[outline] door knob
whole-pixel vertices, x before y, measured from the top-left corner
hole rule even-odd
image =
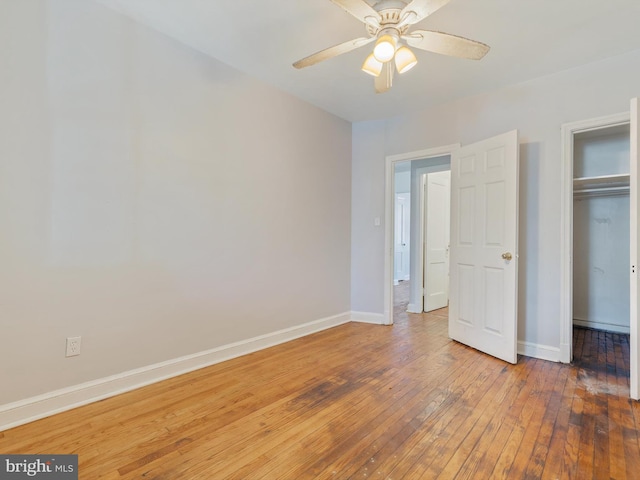
[[[512,260],[512,254],[510,252],[506,252],[501,255],[503,259],[507,260],[508,261]]]

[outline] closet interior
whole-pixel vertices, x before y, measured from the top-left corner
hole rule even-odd
[[[629,165],[630,131],[628,124],[577,133],[574,138],[573,159],[573,313],[573,325],[621,333],[629,333],[630,323],[630,276],[628,271],[630,262],[629,219]]]

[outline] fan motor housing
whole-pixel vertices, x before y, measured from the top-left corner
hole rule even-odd
[[[399,24],[401,20],[401,13],[408,3],[401,0],[381,0],[372,7],[380,14],[380,27],[378,28],[370,24],[366,24],[366,29],[370,36],[379,36],[380,32],[385,29],[393,28]],[[394,28],[398,36],[404,35],[410,26],[406,25],[400,28]]]
[[[392,9],[401,10],[405,8],[409,2],[402,0],[378,0],[373,6],[374,9],[379,12],[386,9]]]

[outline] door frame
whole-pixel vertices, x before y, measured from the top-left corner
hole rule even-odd
[[[393,257],[394,253],[393,232],[395,223],[394,214],[394,196],[395,174],[394,168],[396,162],[418,160],[447,155],[453,157],[460,148],[460,144],[452,144],[443,146],[400,154],[390,155],[385,157],[385,209],[384,226],[385,230],[384,245],[384,282],[383,286],[384,298],[384,302],[383,325],[393,325]],[[421,267],[420,278],[424,276],[422,260],[420,263]],[[418,248],[419,256],[423,256],[423,248]]]
[[[560,317],[560,363],[571,363],[573,356],[573,172],[574,138],[576,134],[630,124],[630,111],[617,114],[563,124],[561,128],[562,137],[561,142],[561,155],[562,163],[561,186],[562,191],[561,206],[561,248],[560,252],[561,268]],[[631,321],[635,321],[632,315]]]

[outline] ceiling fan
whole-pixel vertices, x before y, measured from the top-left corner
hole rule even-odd
[[[409,30],[410,26],[417,23],[447,4],[451,0],[377,0],[372,6],[364,0],[330,0],[365,24],[368,36],[348,41],[323,50],[295,62],[293,66],[298,69],[310,66],[338,55],[346,53],[375,41],[373,52],[368,55],[362,66],[363,71],[375,77],[374,87],[377,94],[391,89],[395,69],[401,74],[406,72],[417,64],[417,59],[408,46],[432,52],[462,58],[479,60],[490,50],[489,46],[473,40],[441,32],[426,30]]]

